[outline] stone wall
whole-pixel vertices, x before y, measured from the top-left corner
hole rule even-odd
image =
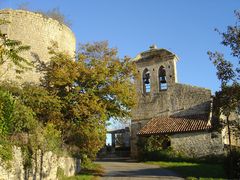
[[[175,115],[182,116],[186,116],[199,114],[203,114],[207,115],[210,111],[211,97],[211,91],[207,89],[188,85],[180,84],[176,83],[169,87],[168,90],[153,94],[145,95],[139,95],[139,102],[136,108],[132,110],[133,117],[133,121],[138,120],[143,120],[150,119],[154,117],[165,116]]]
[[[238,130],[236,126],[235,124],[235,126],[230,124],[230,129],[231,141],[231,145],[234,146],[240,147],[240,137],[238,133],[235,133],[239,131]],[[227,122],[227,117],[222,114],[221,113],[220,119],[225,126],[222,131],[222,136],[224,144],[229,145],[228,128],[226,124]],[[229,118],[230,123],[232,121],[238,122],[239,125],[240,123],[240,114],[235,111],[236,112],[231,112]]]
[[[171,146],[174,150],[183,154],[184,155],[195,158],[208,156],[215,155],[220,155],[224,153],[224,146],[222,140],[221,134],[220,134],[216,132],[209,132],[205,131],[207,132],[198,132],[184,133],[180,133],[172,135],[170,135],[171,142]]]
[[[6,168],[3,162],[2,163],[0,159],[0,180],[23,180],[27,179],[32,180],[40,179],[40,172],[41,162],[40,164],[41,157],[40,153],[38,153],[37,158],[37,164],[33,159],[32,162],[32,168],[25,170],[23,165],[23,161],[21,149],[18,147],[14,146],[13,149],[13,154],[14,156],[12,161],[11,162],[11,168],[9,169]],[[76,173],[80,172],[80,159],[76,159],[68,157],[59,157],[51,152],[46,152],[42,158],[42,169],[43,179],[46,180],[57,180],[57,172],[60,168],[64,171],[64,175],[67,176],[72,176]]]
[[[0,19],[5,19],[11,23],[4,25],[0,26],[1,32],[7,34],[8,39],[18,40],[22,41],[23,44],[31,46],[31,50],[22,54],[23,56],[31,61],[42,60],[40,61],[48,62],[50,57],[48,53],[48,47],[51,46],[52,41],[58,42],[59,50],[67,52],[73,55],[76,47],[76,42],[75,37],[73,33],[66,25],[62,24],[57,21],[50,18],[45,17],[42,15],[37,13],[19,10],[4,9],[6,10],[0,10]],[[40,73],[33,69],[32,71],[28,71],[22,75],[23,80],[18,80],[18,82],[39,82]],[[14,71],[8,71],[1,79],[8,79],[13,80],[15,79],[15,75]],[[5,65],[2,70],[6,69]]]

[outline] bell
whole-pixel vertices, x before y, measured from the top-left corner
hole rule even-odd
[[[149,78],[144,78],[144,82],[145,84],[149,84],[150,83]]]
[[[167,77],[164,76],[160,77],[160,83],[166,83],[166,78]]]

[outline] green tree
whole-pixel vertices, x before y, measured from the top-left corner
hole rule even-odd
[[[78,152],[86,153],[89,157],[93,158],[98,150],[104,145],[106,130],[105,126],[108,119],[112,117],[117,118],[122,118],[129,117],[131,108],[136,104],[136,94],[133,82],[136,70],[134,64],[131,63],[129,58],[119,59],[117,56],[117,49],[109,48],[107,42],[98,42],[100,43],[86,44],[81,46],[77,54],[77,59],[76,61],[66,53],[60,52],[57,50],[57,46],[55,43],[50,49],[51,61],[46,67],[46,76],[42,82],[42,86],[49,90],[51,93],[55,93],[61,99],[63,106],[62,111],[64,118],[64,125],[62,130],[67,144],[77,145],[78,149]]]
[[[227,60],[222,53],[216,52],[208,52],[210,59],[216,67],[217,71],[217,76],[221,83],[221,90],[218,92],[216,92],[216,100],[217,106],[219,110],[222,114],[226,116],[228,129],[229,141],[230,147],[231,145],[231,137],[229,117],[231,113],[236,111],[239,107],[240,101],[240,84],[239,86],[240,71],[240,24],[239,26],[240,20],[240,15],[239,11],[234,11],[237,18],[236,24],[232,26],[228,26],[226,32],[221,32],[217,30],[219,32],[223,39],[221,43],[225,46],[230,47],[231,53],[233,60]],[[237,60],[238,61],[234,61],[234,59]]]
[[[23,132],[27,133],[35,129],[37,121],[36,122],[35,114],[32,110],[32,109],[23,104],[19,99],[15,97],[10,93],[8,91],[0,90],[0,136],[10,136]]]
[[[14,69],[17,75],[17,76],[15,77],[20,78],[22,77],[18,75],[20,74],[27,70],[31,69],[32,65],[33,64],[26,59],[22,57],[21,53],[26,51],[30,49],[30,46],[22,45],[22,42],[17,40],[12,40],[7,37],[7,34],[2,33],[0,29],[0,73],[0,77],[4,75],[10,68],[13,70]],[[5,20],[1,19],[0,20],[0,26],[2,26],[8,24],[9,22]],[[7,69],[6,67],[4,71],[2,67],[5,63],[7,65]],[[12,68],[14,65],[15,67],[16,68]]]
[[[240,19],[240,11],[234,11],[237,19],[235,25],[228,26],[226,32],[221,32],[217,30],[222,37],[222,42],[220,43],[225,46],[230,48],[232,57],[234,57],[230,60],[227,60],[222,53],[216,52],[208,52],[210,59],[216,67],[217,71],[217,76],[221,83],[221,90],[218,92],[216,92],[215,101],[215,105],[219,113],[217,113],[218,115],[222,114],[226,116],[226,125],[227,125],[230,155],[230,169],[232,169],[232,148],[231,137],[233,132],[234,135],[239,137],[240,133],[240,126],[238,118],[230,121],[229,116],[230,118],[231,113],[240,113],[240,81],[239,83],[240,77]],[[240,169],[240,167],[238,164],[238,173]]]

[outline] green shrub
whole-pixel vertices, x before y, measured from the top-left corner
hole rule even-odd
[[[58,167],[57,170],[57,178],[60,180],[64,179],[65,178],[64,171],[62,168]]]
[[[186,157],[181,154],[174,151],[170,148],[162,150],[148,152],[144,152],[143,155],[144,159],[142,160],[147,161],[187,161],[189,158]]]
[[[9,92],[0,90],[0,136],[5,136],[11,133],[11,132],[13,125],[13,119],[14,103],[14,99],[10,93]]]
[[[13,97],[12,94],[7,91],[1,90],[0,91],[0,135],[4,136],[8,136],[13,134],[16,133],[24,132],[28,132],[36,127],[37,122],[35,118],[35,115],[31,108],[30,108],[26,106],[18,99]]]
[[[48,123],[44,126],[39,123],[39,124],[35,131],[31,134],[30,135],[30,145],[34,151],[40,150],[44,153],[47,151],[51,151],[57,153],[60,151],[61,141],[61,135],[60,131],[56,129],[54,125],[52,123]]]
[[[0,156],[1,162],[2,160],[5,164],[8,169],[10,166],[10,162],[13,158],[12,145],[5,139],[0,137]]]

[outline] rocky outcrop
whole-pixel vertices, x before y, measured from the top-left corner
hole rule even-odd
[[[34,180],[39,180],[41,175],[43,180],[54,180],[58,179],[58,176],[59,170],[63,171],[65,176],[72,176],[75,174],[80,172],[80,159],[77,159],[69,157],[60,157],[50,151],[51,152],[47,152],[42,156],[40,152],[40,150],[32,160],[32,164],[31,168],[29,168],[25,169],[23,164],[24,164],[23,156],[21,150],[21,148],[14,146],[13,149],[13,160],[9,163],[10,166],[6,166],[6,163],[0,160],[0,180],[27,180],[25,179]]]

